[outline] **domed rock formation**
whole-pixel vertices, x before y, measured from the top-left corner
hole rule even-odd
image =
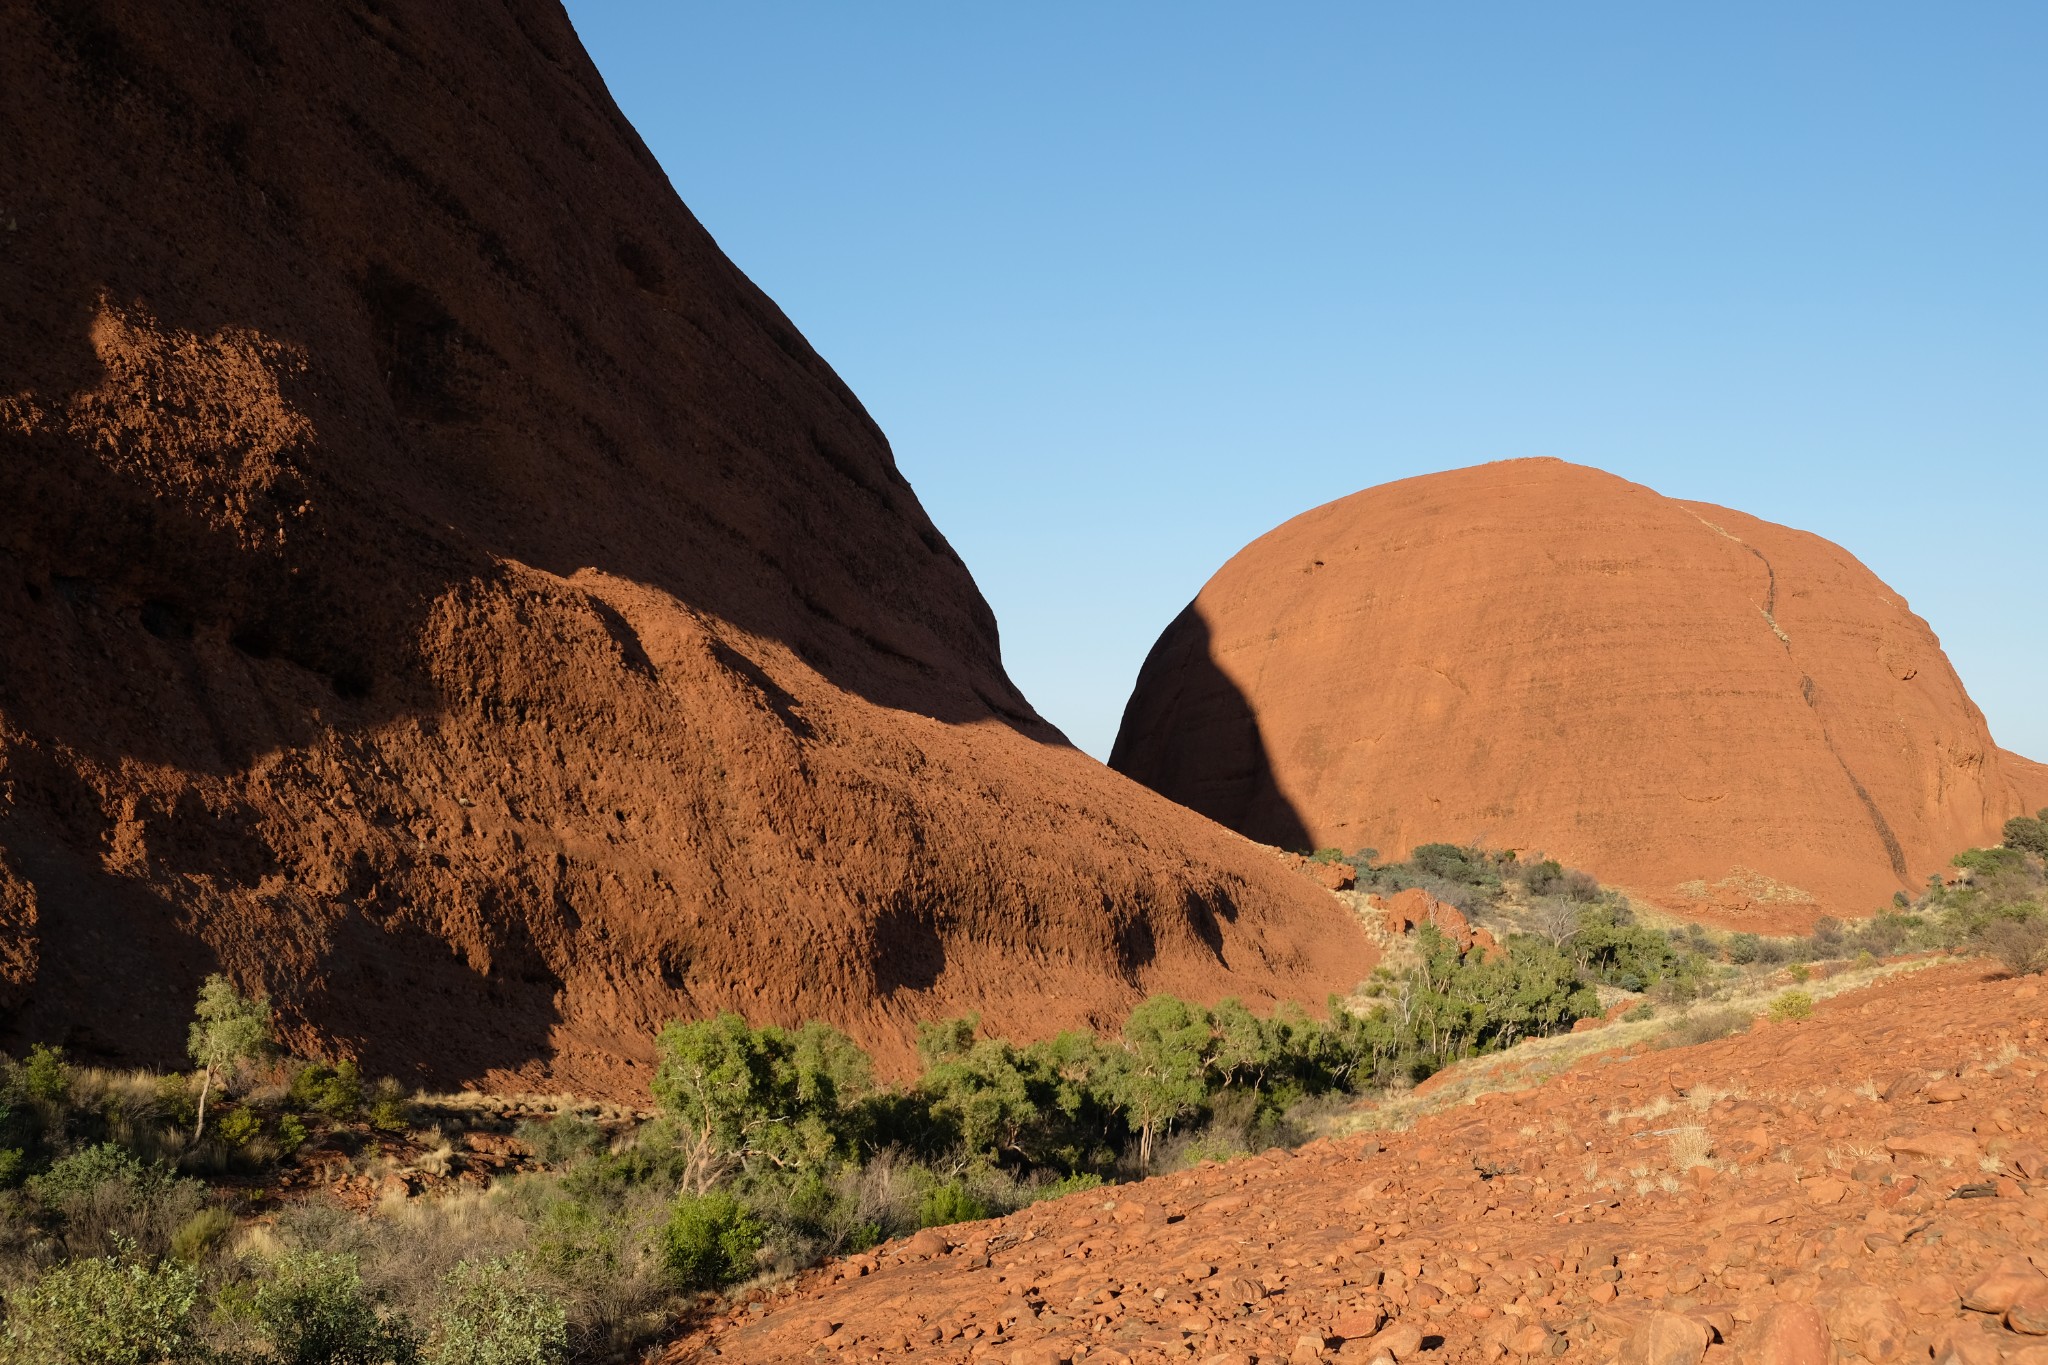
[[[1606,473],[1554,460],[1518,460],[1410,479],[1342,498],[1287,522],[1232,557],[1161,637],[1143,666],[1112,755],[1111,766],[1251,837],[1294,847],[1376,848],[1392,857],[1434,840],[1543,851],[1670,909],[1728,925],[1786,932],[1821,914],[1866,915],[1898,890],[1917,890],[1959,847],[1996,841],[2002,820],[2048,801],[2048,769],[1998,749],[1925,623],[1849,554],[1822,539],[1714,506],[1676,501]]]
[[[660,1023],[730,1007],[763,1022],[826,1016],[897,1062],[917,1020],[974,1009],[1012,1036],[1110,1020],[1148,990],[1317,999],[1368,971],[1372,956],[1340,904],[1277,859],[1093,763],[1035,715],[1002,671],[994,619],[856,399],[691,217],[610,99],[558,5],[538,1],[298,8],[140,1],[24,10],[0,55],[0,579],[0,1044],[58,1041],[91,1058],[175,1059],[200,975],[219,966],[276,997],[288,1042],[422,1080],[638,1089]]]

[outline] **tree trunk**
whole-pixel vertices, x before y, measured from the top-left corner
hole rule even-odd
[[[1141,1171],[1149,1173],[1152,1157],[1154,1124],[1148,1118],[1141,1127],[1141,1150],[1140,1155]]]
[[[202,1090],[198,1105],[197,1116],[193,1141],[196,1146],[202,1136],[205,1118],[206,1104],[213,1078],[213,1069],[210,1065],[206,1067]]]

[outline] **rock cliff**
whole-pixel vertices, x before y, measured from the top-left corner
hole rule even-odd
[[[64,1042],[85,1058],[175,1059],[199,976],[219,966],[277,998],[288,1042],[423,1081],[637,1090],[661,1022],[732,1006],[758,1021],[826,1016],[899,1063],[918,1019],[973,1009],[1013,1036],[1112,1019],[1147,990],[1318,998],[1367,971],[1371,955],[1333,898],[1268,855],[1088,760],[1036,715],[1002,670],[995,622],[958,557],[924,514],[872,419],[778,309],[719,252],[616,108],[556,3],[109,3],[6,6],[0,84],[0,786],[0,1043]]]
[[[1682,502],[1600,471],[1553,460],[1517,460],[1417,478],[1367,490],[1296,517],[1232,557],[1161,637],[1143,667],[1111,758],[1112,767],[1252,837],[1292,847],[1376,848],[1389,857],[1437,839],[1541,851],[1682,914],[1749,930],[1802,930],[1817,914],[1867,915],[1899,889],[1915,891],[1961,847],[1995,841],[2004,819],[2048,802],[2048,769],[1999,749],[1924,621],[1848,552],[1817,537],[1715,506]]]

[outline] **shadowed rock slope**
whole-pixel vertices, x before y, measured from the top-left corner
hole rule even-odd
[[[1256,848],[1093,763],[1036,716],[1003,673],[993,617],[854,396],[692,218],[616,108],[557,4],[16,4],[5,6],[0,88],[0,651],[0,1042],[61,1041],[90,1057],[173,1058],[199,975],[218,966],[277,996],[287,1041],[425,1080],[637,1090],[660,1022],[733,1006],[758,1021],[829,1017],[894,1061],[918,1018],[978,1008],[1000,1034],[1110,1021],[1146,990],[1317,998],[1368,971],[1371,956],[1336,901]]]
[[[1802,930],[1817,914],[1866,915],[1899,890],[1917,891],[1957,848],[1996,842],[2002,821],[2048,802],[2048,769],[1999,749],[1924,621],[1846,551],[1817,537],[1706,504],[1680,502],[1600,471],[1553,460],[1517,460],[1416,478],[1366,490],[1296,517],[1233,556],[1156,643],[1139,677],[1111,758],[1112,767],[1252,837],[1293,847],[1375,848],[1392,857],[1434,840],[1539,850],[1671,909],[1742,929]]]

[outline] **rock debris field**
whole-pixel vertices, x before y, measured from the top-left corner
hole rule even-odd
[[[1844,1361],[2048,1365],[2048,990],[1971,960],[1898,975],[1822,1003],[1813,1016],[1690,1047],[1599,1053],[1535,1089],[1492,1093],[1419,1119],[1411,1129],[1346,1136],[1050,1201],[1001,1219],[923,1232],[746,1296],[672,1347],[665,1361],[1000,1361],[1023,1365],[1182,1361],[1237,1365],[1352,1359],[1389,1365],[1565,1359],[1652,1365],[1751,1360],[1790,1365]]]

